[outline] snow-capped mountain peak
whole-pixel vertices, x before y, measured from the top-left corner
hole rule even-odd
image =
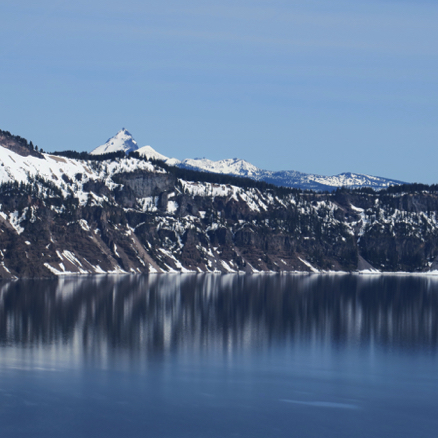
[[[156,160],[167,161],[169,158],[163,155],[156,151],[150,146],[145,146],[138,149],[137,152],[140,156],[144,157],[149,160]]]
[[[244,177],[273,184],[279,186],[307,189],[319,191],[324,190],[332,191],[339,187],[348,187],[352,188],[365,187],[371,187],[378,190],[393,185],[404,184],[401,181],[385,178],[353,173],[349,172],[331,176],[304,173],[292,170],[278,171],[272,171],[259,168],[245,160],[236,158],[216,161],[205,158],[185,159],[181,161],[175,158],[169,158],[158,152],[150,146],[139,147],[129,132],[124,128],[113,137],[108,140],[105,144],[94,149],[90,154],[99,155],[119,151],[123,151],[127,154],[132,151],[136,151],[141,156],[149,160],[163,160],[167,165],[194,170]]]
[[[108,139],[106,143],[94,149],[91,153],[93,155],[99,155],[121,151],[127,153],[138,150],[138,146],[136,142],[130,133],[124,128],[116,134],[116,135],[109,139]]]

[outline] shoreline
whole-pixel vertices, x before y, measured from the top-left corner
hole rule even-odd
[[[286,275],[301,276],[344,276],[349,275],[367,277],[392,276],[433,277],[438,277],[438,270],[423,272],[414,272],[400,271],[396,272],[384,271],[373,271],[365,270],[363,271],[320,271],[316,272],[302,271],[268,271],[246,272],[242,271],[234,272],[223,272],[219,271],[207,272],[185,271],[157,272],[131,273],[129,272],[105,272],[93,273],[67,272],[44,277],[22,277],[0,278],[0,282],[27,280],[67,279],[92,278],[96,278],[110,276],[127,276],[140,277],[138,276],[186,275],[190,276],[197,275],[236,275],[240,276],[251,275],[278,275],[282,276]]]

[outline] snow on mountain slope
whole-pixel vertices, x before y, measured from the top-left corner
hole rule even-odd
[[[186,159],[179,163],[172,164],[185,168],[210,172],[246,177],[280,186],[314,190],[332,190],[338,187],[348,187],[352,188],[365,187],[372,187],[377,189],[381,189],[393,185],[403,184],[403,181],[348,172],[332,176],[328,176],[309,174],[291,170],[281,171],[271,171],[258,168],[245,160],[237,159],[229,159],[214,161],[203,158],[204,159]]]
[[[161,154],[156,151],[150,146],[145,146],[138,149],[137,152],[140,156],[144,157],[147,159],[149,159],[165,161],[169,160],[169,158]]]
[[[43,159],[38,158],[31,156],[24,157],[2,147],[0,147],[0,182],[2,183],[15,181],[20,182],[27,183],[30,177],[39,176],[49,181],[62,181],[62,174],[73,178],[76,174],[85,172],[87,175],[93,172],[83,163],[79,161],[51,155],[47,154],[43,154]]]
[[[278,171],[272,171],[261,169],[246,161],[238,158],[214,161],[206,158],[185,159],[181,161],[175,158],[169,158],[158,152],[150,146],[139,148],[128,131],[122,129],[116,136],[108,140],[106,144],[98,147],[90,153],[95,154],[101,154],[123,150],[127,153],[133,150],[138,152],[142,156],[148,159],[161,160],[172,166],[195,170],[246,177],[280,186],[321,191],[327,190],[331,191],[339,187],[348,187],[352,188],[369,187],[380,189],[404,183],[403,181],[348,172],[332,176],[328,176],[313,174],[308,174],[292,170]]]
[[[352,188],[367,187],[383,188],[393,185],[403,184],[405,182],[385,178],[348,172],[332,176],[308,175],[307,177],[309,181],[312,181],[332,187],[348,187]]]
[[[0,184],[0,190],[0,278],[21,276],[68,275],[73,273],[212,272],[220,272],[349,271],[375,268],[380,270],[420,272],[435,270],[438,262],[438,195],[434,190],[410,192],[402,188],[395,194],[350,192],[348,197],[326,193],[297,193],[243,184],[209,182],[197,174],[192,181],[177,177],[181,172],[156,166],[152,162],[127,156],[104,160],[98,158],[72,159],[58,155],[44,154],[24,156],[0,146]],[[297,172],[269,172],[258,169],[240,160],[223,160],[221,171],[251,171],[252,176],[283,174],[284,178],[303,180],[313,184],[328,182]],[[373,182],[362,175],[344,174],[333,177],[330,183]]]
[[[107,187],[112,188],[117,185],[112,181],[112,175],[123,172],[131,172],[138,169],[149,172],[162,172],[162,170],[157,170],[151,163],[131,158],[126,158],[125,160],[105,162],[96,167],[85,161],[42,153],[43,159],[37,157],[31,156],[24,157],[5,148],[0,145],[0,183],[15,182],[29,183],[34,179],[39,177],[45,180],[53,183],[60,188],[64,196],[68,194],[66,181],[71,181],[69,184],[74,190],[77,197],[82,200],[86,195],[82,188],[84,183],[91,180],[94,181],[100,180],[104,182]]]
[[[131,134],[124,128],[113,137],[108,139],[106,143],[94,149],[91,154],[95,155],[99,155],[103,154],[116,152],[123,151],[127,154],[132,151],[138,150],[138,146],[136,142],[133,138]]]
[[[257,177],[261,170],[245,160],[235,158],[233,159],[226,159],[217,161],[213,161],[205,158],[201,159],[186,159],[181,162],[180,167],[187,167],[199,169],[206,171],[215,173],[228,174],[240,176],[250,177],[258,179]]]

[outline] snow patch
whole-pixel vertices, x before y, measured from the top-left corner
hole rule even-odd
[[[9,214],[9,222],[19,235],[24,232],[25,229],[20,225],[21,223],[25,218],[28,208],[25,208],[20,217],[18,211],[14,211],[14,212]]]
[[[167,206],[167,213],[171,214],[175,214],[178,209],[178,203],[175,201],[168,201]]]
[[[310,263],[303,259],[299,257],[297,258],[305,265],[310,268],[311,272],[317,273],[321,272],[319,270],[313,267]]]

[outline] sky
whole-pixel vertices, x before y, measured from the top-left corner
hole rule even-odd
[[[0,5],[2,24],[0,31],[0,128],[31,140],[47,152],[67,149],[91,151],[124,127],[130,131],[140,146],[149,145],[164,155],[181,159],[204,157],[212,159],[242,158],[263,169],[290,170],[328,175],[349,171],[397,179],[409,182],[438,183],[438,1],[369,0],[365,2],[334,0],[223,0],[219,1],[191,0],[180,1],[116,0],[1,0]]]

